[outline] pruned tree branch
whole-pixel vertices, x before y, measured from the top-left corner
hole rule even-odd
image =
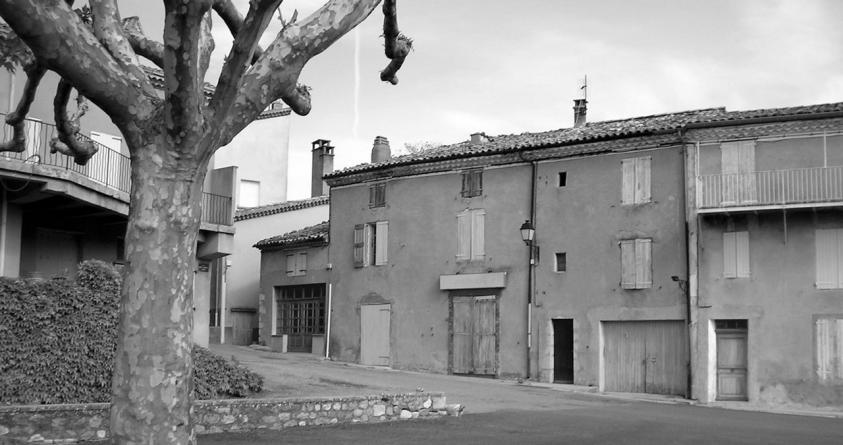
[[[305,85],[300,84],[293,88],[289,91],[282,93],[281,99],[297,114],[302,115],[307,115],[311,109],[311,105],[310,88]]]
[[[213,9],[222,19],[234,37],[238,34],[243,25],[244,19],[236,7],[231,0],[215,0],[214,2]],[[255,46],[252,63],[256,62],[257,60],[263,52],[262,48],[259,46]]]
[[[204,105],[203,87],[204,83],[200,78],[199,59],[200,61],[200,42],[202,34],[202,20],[212,4],[208,1],[195,1],[183,2],[179,0],[165,0],[164,53],[163,62],[164,78],[166,83],[164,109],[166,118],[165,127],[174,147],[180,147],[186,150],[196,150],[196,142],[187,138],[182,128],[202,128],[204,120],[201,111]]]
[[[164,49],[163,44],[154,40],[148,38],[143,31],[138,17],[130,17],[123,20],[123,33],[136,54],[147,59],[160,68],[163,68],[163,55]]]
[[[309,101],[309,94],[305,95],[298,86],[298,78],[306,62],[323,51],[370,15],[381,0],[331,0],[303,20],[289,25],[281,31],[259,59],[244,76],[238,93],[230,112],[214,129],[219,132],[221,142],[227,143],[272,102],[281,98],[298,114],[305,114],[310,110]]]
[[[117,5],[115,0],[89,0],[92,14],[92,28],[96,37],[125,71],[135,78],[147,94],[155,94],[154,89],[140,65],[138,58],[129,41],[124,35]]]
[[[391,60],[386,68],[381,72],[380,77],[382,81],[387,81],[394,85],[398,83],[398,79],[396,74],[403,64],[405,59],[412,48],[412,40],[400,33],[398,28],[397,17],[397,0],[384,0],[383,10],[384,18],[384,25],[383,25],[385,44],[385,56]]]
[[[51,153],[58,152],[73,157],[76,164],[85,165],[88,161],[98,150],[92,140],[79,138],[80,120],[87,110],[85,97],[77,94],[77,110],[72,116],[68,116],[67,105],[73,87],[63,79],[59,82],[54,100],[54,117],[58,136],[50,140]]]
[[[237,95],[239,85],[243,75],[250,66],[260,38],[282,0],[252,0],[247,14],[235,35],[231,50],[226,58],[210,107],[217,113],[227,111]]]
[[[22,152],[26,150],[26,138],[25,119],[32,103],[41,80],[46,72],[46,67],[42,64],[34,61],[24,68],[27,78],[21,98],[18,103],[16,109],[7,115],[5,122],[13,128],[13,133],[12,138],[8,141],[0,144],[0,152]]]
[[[155,114],[154,103],[156,97],[148,95],[134,76],[127,75],[125,70],[102,45],[92,31],[65,2],[48,2],[25,0],[0,0],[0,13],[15,33],[46,66],[74,85],[77,90],[103,110],[116,122],[148,119]]]

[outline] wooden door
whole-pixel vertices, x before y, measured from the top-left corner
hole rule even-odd
[[[574,383],[574,378],[573,319],[552,319],[554,342],[554,381],[561,383]]]
[[[365,305],[361,306],[361,337],[360,360],[361,364],[384,366],[389,366],[390,362],[390,322],[391,304],[378,304],[376,305]]]
[[[685,323],[681,321],[645,321],[641,322],[603,322],[604,348],[604,391],[610,391],[684,395],[687,387],[687,360]]]
[[[733,330],[717,330],[716,335],[717,367],[717,400],[747,400],[747,331],[739,329]]]
[[[453,308],[452,323],[452,372],[456,374],[471,374],[496,375],[497,327],[497,304],[494,296],[484,296],[482,297],[455,297],[452,301]]]

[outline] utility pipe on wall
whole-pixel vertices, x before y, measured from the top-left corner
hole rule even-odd
[[[325,347],[325,359],[330,359],[330,335],[332,308],[332,283],[328,283],[327,297],[326,320]]]

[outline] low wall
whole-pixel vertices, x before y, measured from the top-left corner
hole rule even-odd
[[[445,396],[439,392],[358,397],[276,399],[239,399],[198,401],[194,403],[193,420],[197,434],[247,431],[259,429],[280,429],[299,426],[363,422],[376,422],[444,415],[460,415],[463,408],[459,405],[446,405]],[[108,438],[108,403],[93,403],[89,404],[0,406],[0,444],[9,441],[63,443],[92,440],[104,440]]]

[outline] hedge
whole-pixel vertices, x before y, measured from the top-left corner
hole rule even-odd
[[[76,282],[64,279],[30,280],[0,279],[0,385],[0,403],[14,404],[109,402],[117,331],[120,276],[112,266],[101,261],[91,260],[80,264]],[[196,398],[242,397],[262,389],[262,377],[242,367],[229,362],[200,347],[194,347],[194,394]]]

